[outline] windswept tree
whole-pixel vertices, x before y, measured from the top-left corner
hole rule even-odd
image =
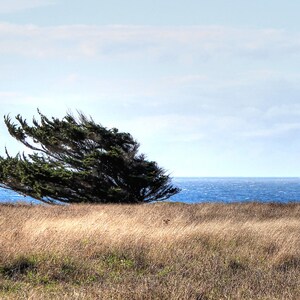
[[[6,157],[0,157],[0,185],[13,190],[21,194],[30,196],[43,202],[53,204],[58,202],[71,203],[141,203],[164,200],[179,192],[178,188],[172,186],[170,176],[153,161],[148,161],[143,154],[138,153],[139,144],[135,141],[129,133],[119,132],[116,128],[108,129],[94,122],[92,118],[88,118],[80,112],[77,118],[68,113],[63,119],[53,118],[48,118],[38,111],[39,121],[34,118],[31,126],[21,115],[16,116],[17,123],[12,122],[10,116],[4,116],[4,120],[10,134],[16,139],[32,150],[30,155],[20,154],[11,157],[6,150]]]

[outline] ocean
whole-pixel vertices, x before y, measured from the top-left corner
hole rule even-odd
[[[178,194],[172,197],[171,201],[176,201],[189,203],[212,202],[223,202],[227,203],[234,202],[245,202],[249,201],[264,202],[280,202],[284,203],[291,202],[300,201],[300,178],[234,178],[174,178],[172,182],[183,190]]]
[[[259,202],[278,202],[282,203],[293,202],[300,202],[300,178],[214,178],[197,178],[177,177],[173,179],[173,184],[181,189],[180,193],[170,198],[168,201],[190,203],[213,202],[225,202],[225,203],[254,201]],[[29,197],[24,197],[12,191],[6,189],[0,188],[0,202],[15,202],[19,201],[36,203],[36,201]]]

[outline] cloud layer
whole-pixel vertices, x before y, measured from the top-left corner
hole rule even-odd
[[[35,8],[54,4],[57,1],[53,0],[11,0],[7,1],[1,1],[0,4],[0,14],[6,13],[10,13],[20,11],[22,10]]]
[[[47,27],[42,27],[31,25],[18,25],[6,23],[0,23],[0,35],[1,39],[0,54],[15,54],[39,58],[44,57],[83,58],[82,57],[103,59],[108,58],[148,58],[156,60],[172,60],[176,59],[188,63],[200,59],[208,59],[216,57],[238,56],[247,58],[264,59],[294,55],[299,56],[300,46],[300,34],[289,34],[283,30],[261,30],[239,29],[213,26],[165,27],[129,26],[90,26],[82,25]]]
[[[8,23],[0,23],[0,79],[2,83],[0,98],[4,113],[22,113],[29,117],[35,114],[37,106],[48,115],[62,116],[67,109],[80,109],[108,127],[115,126],[130,132],[142,143],[144,151],[156,160],[165,162],[165,166],[179,175],[287,175],[293,166],[286,167],[289,157],[296,157],[300,146],[297,138],[300,131],[300,73],[297,66],[300,62],[300,34],[271,29],[249,29],[215,26],[160,27],[150,26],[95,26],[81,25],[45,27],[33,25],[19,25]],[[51,2],[28,2],[32,5],[46,4]],[[274,168],[273,161],[278,161]]]

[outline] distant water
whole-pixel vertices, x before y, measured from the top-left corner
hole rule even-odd
[[[22,201],[23,202],[34,203],[38,203],[36,200],[30,197],[25,197],[17,193],[10,190],[6,189],[0,187],[0,203],[2,202],[6,202],[6,203],[10,202],[15,203],[13,202],[18,202]]]
[[[182,189],[180,193],[172,197],[169,201],[175,201],[189,203],[212,202],[224,202],[228,203],[233,202],[255,201],[260,202],[300,202],[300,178],[188,178],[174,178],[172,183]],[[24,197],[12,191],[0,188],[0,202],[17,202],[15,201],[35,202],[35,200],[29,197]]]
[[[300,201],[300,178],[229,178],[174,178],[172,182],[183,190],[180,193],[172,197],[170,201],[176,201],[189,203],[210,202],[243,202],[247,201],[268,202],[289,202]]]

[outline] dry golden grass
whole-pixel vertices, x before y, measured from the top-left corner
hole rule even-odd
[[[201,204],[191,205],[176,203],[160,203],[148,205],[90,205],[56,206],[0,205],[0,299],[199,299],[300,299],[300,204],[281,205],[277,204]]]

